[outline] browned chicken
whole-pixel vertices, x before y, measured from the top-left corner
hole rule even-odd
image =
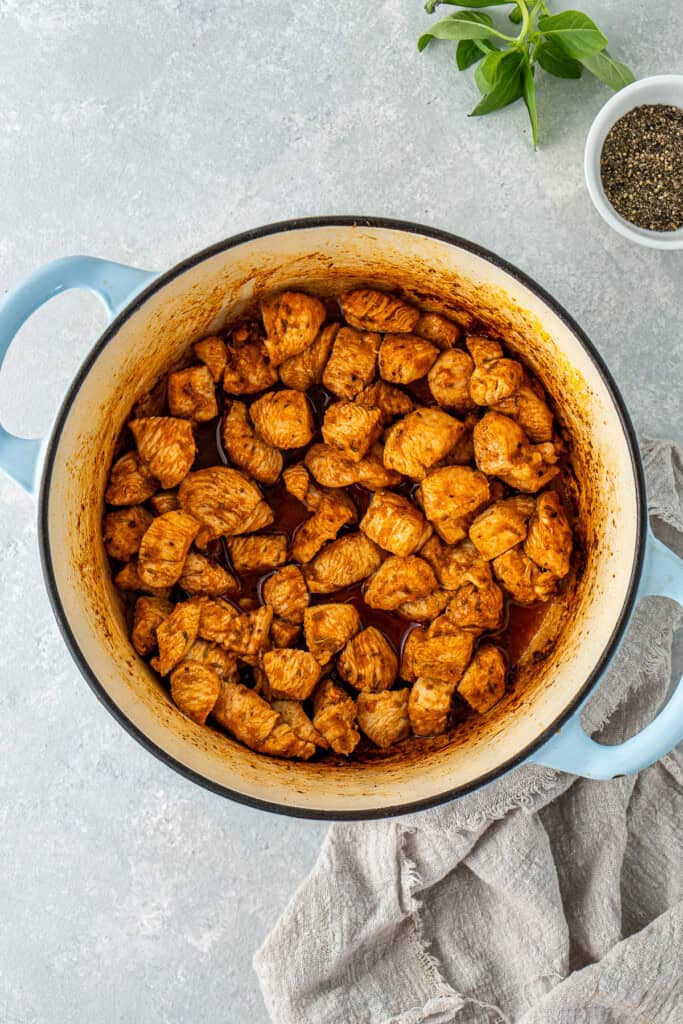
[[[298,737],[277,711],[253,691],[240,684],[222,683],[219,696],[213,710],[214,719],[247,746],[261,753],[284,757],[310,758],[315,752],[315,745]]]
[[[172,416],[184,418],[198,422],[204,422],[215,418],[218,414],[214,380],[207,366],[203,365],[186,368],[168,375],[168,405]]]
[[[263,340],[258,331],[240,332],[234,330],[227,352],[227,360],[223,377],[223,387],[226,392],[233,395],[255,394],[271,387],[278,381],[277,372],[269,360]]]
[[[170,593],[170,587],[157,587],[144,583],[139,574],[137,559],[133,559],[125,564],[121,570],[117,573],[114,579],[115,585],[121,590],[125,592],[137,591],[159,597],[167,598]]]
[[[351,462],[359,462],[378,439],[382,429],[382,416],[379,409],[360,406],[353,402],[341,401],[329,406],[325,412],[322,428],[322,435],[326,444],[339,451]]]
[[[294,647],[299,641],[301,634],[301,626],[279,618],[273,618],[270,630],[270,635],[273,647],[278,648]]]
[[[156,518],[145,533],[140,543],[137,566],[140,578],[144,583],[158,588],[171,586],[177,582],[180,577],[189,548],[199,529],[199,523],[190,515],[181,511],[173,511]]]
[[[274,517],[272,509],[265,500],[260,500],[250,514],[232,530],[234,535],[240,535],[258,531],[270,525],[274,522]],[[209,536],[211,532],[207,527],[203,527]],[[199,546],[199,534],[196,544]]]
[[[178,485],[187,475],[197,454],[191,423],[184,419],[169,417],[152,417],[128,422],[135,439],[139,454],[149,470],[158,480],[163,489],[169,489]]]
[[[437,582],[432,569],[428,562],[417,556],[401,557],[390,555],[379,567],[366,586],[363,599],[369,607],[389,611],[394,610],[407,601],[412,601],[425,596],[437,588]]]
[[[208,636],[204,620],[204,610],[202,610],[202,618],[200,622],[200,633],[204,638],[214,640],[236,654],[249,663],[255,662],[263,651],[269,646],[269,633],[273,616],[272,609],[268,606],[261,606],[254,610],[239,614],[232,619],[221,634]]]
[[[410,690],[408,706],[409,720],[412,729],[416,736],[438,735],[446,731],[456,683],[444,679],[425,677],[418,677]]]
[[[402,477],[400,473],[385,466],[384,459],[384,447],[377,442],[362,460],[356,464],[357,470],[357,483],[369,490],[375,491],[396,486],[402,482]]]
[[[180,508],[177,491],[157,491],[149,500],[149,504],[156,515],[161,515],[167,512],[177,510]]]
[[[407,384],[417,380],[426,375],[434,363],[440,350],[434,345],[414,334],[385,334],[379,352],[379,373],[381,378],[393,384]]]
[[[381,490],[375,493],[360,524],[360,530],[381,547],[393,554],[403,557],[413,554],[424,542],[432,531],[420,511],[409,499],[390,491]]]
[[[488,480],[482,473],[463,466],[448,466],[428,472],[420,487],[419,494],[426,518],[432,523],[442,539],[449,543],[456,543],[467,536],[467,528],[474,514],[489,500],[490,494]]]
[[[464,428],[461,422],[440,410],[432,408],[420,408],[395,423],[387,432],[384,453],[384,463],[386,467],[421,481],[428,469],[444,458],[459,440]]]
[[[307,651],[287,648],[268,651],[263,655],[262,663],[268,682],[271,695],[276,698],[303,700],[310,696],[320,677],[320,666],[312,654]]]
[[[414,403],[407,393],[379,379],[363,388],[355,398],[358,405],[380,409],[383,425],[387,425],[394,417],[406,415],[414,409]]]
[[[280,294],[261,300],[261,313],[266,332],[265,344],[272,366],[278,367],[288,359],[301,353],[314,342],[326,315],[324,304],[317,298],[298,292],[286,291]]]
[[[133,407],[131,418],[136,419],[165,415],[166,409],[167,385],[166,376],[162,376],[156,382],[150,390],[138,399]]]
[[[337,669],[342,679],[356,689],[364,691],[379,691],[389,689],[395,681],[398,671],[398,657],[384,635],[377,628],[370,626],[358,633],[346,644],[337,661]]]
[[[524,381],[524,369],[518,361],[504,357],[502,347],[492,339],[471,337],[467,339],[467,345],[476,366],[470,380],[470,396],[479,406],[492,406],[514,394]]]
[[[301,447],[309,443],[315,431],[311,409],[306,397],[302,392],[290,389],[284,389],[279,391],[267,393],[253,403],[250,407],[251,418],[258,433],[268,444],[280,449],[289,449]]]
[[[161,675],[166,675],[185,658],[198,636],[200,617],[200,605],[194,598],[175,605],[172,612],[157,628],[156,633],[159,652],[156,668]]]
[[[408,681],[421,677],[439,678],[452,683],[454,688],[471,658],[474,644],[474,638],[471,632],[453,626],[447,634],[437,630],[437,635],[432,635],[429,630],[417,627],[409,634],[404,644],[401,665],[401,676]]]
[[[137,553],[142,538],[152,522],[154,517],[146,510],[139,506],[116,510],[105,515],[103,522],[103,538],[106,551],[109,556],[120,561],[128,561]]]
[[[185,660],[172,671],[170,679],[172,699],[180,711],[199,725],[203,725],[216,704],[221,688],[221,680],[215,671],[208,666],[197,661]]]
[[[235,400],[229,403],[229,408],[223,415],[220,428],[222,445],[232,463],[259,482],[272,485],[278,478],[283,468],[283,458],[279,449],[264,441],[255,431],[250,421],[247,406],[243,403]]]
[[[241,472],[227,467],[215,466],[190,473],[183,482],[178,494],[181,507],[197,519],[202,524],[205,543],[222,535],[231,535],[241,532],[240,528],[263,500],[259,488]]]
[[[559,495],[554,491],[545,491],[536,498],[535,508],[529,522],[528,531],[524,545],[524,551],[540,568],[548,571],[558,578],[563,578],[569,572],[572,547],[572,531]]]
[[[510,549],[493,560],[493,570],[497,579],[519,604],[528,605],[540,601],[547,601],[556,591],[557,578],[551,573],[540,569],[528,556],[520,546]]]
[[[353,462],[329,445],[321,444],[313,444],[308,450],[305,457],[305,465],[318,483],[323,486],[333,488],[345,487],[358,483],[372,490],[396,486],[401,480],[401,474],[386,468],[378,452],[374,449],[358,462]]]
[[[325,749],[329,748],[328,742],[314,726],[305,711],[301,702],[294,700],[277,700],[271,700],[271,706],[282,718],[300,740]]]
[[[420,317],[420,311],[394,296],[383,292],[371,289],[359,289],[348,292],[341,297],[340,301],[344,317],[349,324],[361,330],[400,333],[411,332]]]
[[[239,681],[239,660],[237,655],[226,650],[218,644],[201,639],[197,639],[188,652],[183,663],[190,661],[198,662],[209,667],[223,680],[234,682]]]
[[[239,616],[239,612],[228,601],[219,599],[215,600],[199,600],[200,611],[199,636],[208,641],[222,644],[233,635],[235,626],[234,621]]]
[[[131,637],[133,645],[138,654],[144,657],[156,649],[157,645],[156,630],[169,616],[173,609],[172,603],[163,598],[152,596],[139,596],[136,601],[134,610],[133,627]]]
[[[377,356],[381,339],[379,334],[357,331],[350,327],[342,327],[337,333],[329,359],[323,373],[322,381],[325,387],[340,398],[349,400],[354,399],[365,386],[371,383],[375,375]]]
[[[474,445],[476,464],[481,471],[489,475],[498,476],[505,484],[527,493],[536,493],[561,471],[556,464],[557,454],[552,443],[532,446],[524,432],[511,418],[489,411],[474,428]]]
[[[483,511],[474,521],[469,530],[469,537],[483,558],[492,560],[523,540],[527,534],[527,523],[535,505],[534,498],[526,495],[520,495],[496,502]]]
[[[546,402],[541,387],[536,388],[529,383],[523,383],[514,394],[498,403],[494,410],[508,416],[517,422],[532,442],[537,443],[549,442],[553,440],[554,426],[553,415]]]
[[[291,547],[291,557],[301,563],[310,562],[321,549],[326,542],[335,538],[342,527],[355,522],[357,518],[357,511],[351,498],[346,493],[334,492],[323,493],[317,508],[313,515],[297,529]]]
[[[304,635],[306,644],[314,659],[321,665],[325,665],[360,630],[360,619],[357,611],[352,605],[340,603],[317,604],[306,609],[304,616]]]
[[[196,357],[207,366],[214,382],[220,382],[224,373],[228,358],[226,345],[222,338],[215,336],[209,336],[193,344],[193,350]]]
[[[137,505],[147,500],[157,489],[157,482],[140,457],[137,452],[128,452],[117,460],[112,467],[108,484],[105,494],[105,501],[112,505]]]
[[[303,620],[304,612],[309,602],[309,596],[304,577],[299,567],[294,565],[286,565],[267,578],[263,584],[262,590],[264,602],[272,607],[275,615],[291,623],[300,624]]]
[[[238,592],[239,588],[235,577],[215,561],[197,552],[189,551],[185,560],[181,575],[178,581],[179,586],[188,593],[192,595],[206,595],[210,597],[217,597]]]
[[[469,540],[465,540],[455,545],[445,545],[435,536],[429,539],[423,546],[420,553],[431,565],[441,586],[445,589],[451,591],[457,590],[467,579],[473,573],[486,571],[486,564],[477,550]]]
[[[474,462],[473,430],[479,418],[472,414],[466,414],[463,423],[463,432],[459,440],[443,460],[443,465],[469,465]],[[499,481],[490,481],[491,497],[502,496],[502,486]],[[494,495],[493,484],[501,488],[501,495]]]
[[[505,691],[506,665],[502,653],[495,645],[483,644],[477,651],[465,672],[457,688],[460,695],[477,713],[484,714],[500,701]]]
[[[360,734],[355,727],[356,709],[355,702],[344,689],[336,684],[330,679],[324,677],[319,684],[314,695],[314,710],[313,725],[323,735],[330,746],[336,753],[348,755],[354,750],[360,739]]]
[[[410,733],[409,704],[409,688],[376,693],[366,692],[360,693],[357,699],[357,721],[362,731],[379,747],[385,749],[395,743],[408,737]]]
[[[264,571],[283,565],[287,559],[287,539],[285,534],[269,534],[265,535],[253,534],[254,535],[228,538],[227,545],[234,570],[239,573],[247,572]]]
[[[447,617],[460,628],[474,630],[478,632],[499,629],[503,620],[503,592],[492,580],[490,567],[486,564],[486,577],[482,579],[480,575],[472,573],[455,592],[446,610]]]
[[[452,349],[442,353],[429,371],[428,378],[429,389],[434,398],[440,406],[451,409],[458,413],[463,414],[475,408],[477,404],[471,399],[469,387],[474,368],[474,363],[470,356],[461,349]]]
[[[284,361],[279,368],[280,379],[286,387],[304,392],[314,385],[321,383],[323,372],[329,358],[336,335],[339,329],[339,324],[332,324],[322,328],[314,342],[300,353]]]
[[[431,342],[443,351],[453,348],[458,341],[462,331],[459,326],[442,315],[431,312],[422,313],[414,327],[414,332],[421,337]]]
[[[312,484],[311,477],[304,463],[298,463],[284,470],[283,479],[286,489],[290,493],[305,505],[308,510],[313,511],[318,507],[322,492]]]
[[[396,610],[401,617],[411,622],[430,622],[444,610],[452,596],[448,591],[438,589],[423,597],[415,600],[402,603]]]

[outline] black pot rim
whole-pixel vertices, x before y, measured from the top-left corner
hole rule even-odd
[[[293,817],[320,820],[373,820],[409,814],[453,800],[486,785],[524,762],[547,742],[577,711],[582,702],[597,683],[621,641],[636,599],[644,555],[647,519],[644,473],[634,429],[622,396],[611,374],[593,343],[561,304],[524,272],[489,250],[449,232],[411,222],[380,217],[344,215],[289,219],[242,232],[199,251],[158,276],[119,313],[96,342],[77,373],[63,400],[46,448],[38,504],[38,535],[41,565],[51,605],[66,644],[81,673],[97,697],[129,734],[151,753],[186,778],[213,792],[247,806]],[[517,755],[469,783],[411,803],[362,810],[328,811],[316,808],[296,807],[255,798],[210,780],[177,760],[154,742],[132,722],[111,698],[88,663],[73,633],[59,594],[50,548],[48,519],[51,484],[59,441],[73,402],[95,361],[126,320],[154,294],[184,272],[213,256],[258,238],[301,229],[354,226],[394,230],[426,236],[470,252],[501,269],[530,290],[550,308],[579,341],[595,365],[613,400],[628,446],[637,492],[637,552],[619,618],[593,670],[571,702],[553,722]]]

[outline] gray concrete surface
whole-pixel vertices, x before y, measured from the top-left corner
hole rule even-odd
[[[620,384],[640,433],[681,437],[683,255],[638,249],[610,232],[591,208],[582,179],[582,147],[589,123],[609,92],[595,82],[543,80],[539,89],[542,149],[533,154],[521,106],[478,121],[464,116],[477,100],[471,77],[455,75],[450,43],[418,56],[414,40],[428,21],[418,0],[278,1],[259,5],[223,0],[0,0],[0,292],[52,257],[82,252],[159,269],[232,232],[295,215],[326,213],[385,214],[440,226],[481,242],[531,273],[566,305],[597,343]],[[0,482],[0,679],[0,1021],[4,1024],[143,1021],[264,1024],[266,1016],[251,968],[251,955],[316,856],[325,828],[235,807],[173,774],[134,743],[90,694],[64,649],[45,597],[38,565],[32,501],[4,477]],[[45,430],[61,393],[105,321],[95,298],[74,294],[55,300],[22,331],[0,380],[0,412],[5,426],[34,435]],[[676,1],[597,0],[588,6],[610,36],[612,52],[628,60],[639,76],[678,68],[683,29]]]

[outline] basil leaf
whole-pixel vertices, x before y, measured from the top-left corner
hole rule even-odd
[[[581,77],[582,67],[580,63],[569,57],[553,39],[544,39],[537,50],[537,60],[544,71],[558,78],[577,79]]]
[[[533,148],[536,149],[538,144],[538,119],[535,92],[533,69],[527,58],[522,66],[522,87],[524,100],[528,111],[532,129]]]
[[[500,61],[506,56],[506,52],[497,50],[488,54],[475,70],[474,77],[475,83],[482,95],[486,95],[492,91],[496,82]]]
[[[581,62],[588,71],[615,91],[619,90],[625,86],[635,81],[634,75],[626,65],[613,59],[605,49],[595,55],[583,58]]]
[[[469,116],[481,116],[508,105],[521,97],[523,88],[521,70],[526,58],[520,51],[510,51],[503,53],[499,62],[494,86],[473,110]]]
[[[462,71],[481,60],[485,55],[487,51],[484,47],[490,47],[486,40],[462,40],[458,42],[456,49],[456,61],[458,69]]]
[[[457,12],[432,26],[428,32],[422,35],[418,41],[418,50],[422,52],[432,39],[465,40],[488,39],[492,33],[493,22],[490,16],[474,12]]]
[[[515,6],[508,16],[510,21],[514,24],[521,24],[523,19],[521,11],[519,7]]]
[[[589,17],[581,12],[569,10],[556,15],[543,16],[538,19],[538,29],[544,36],[554,39],[569,57],[579,60],[593,55],[604,49],[608,42],[606,38]]]
[[[439,5],[444,4],[469,8],[483,8],[495,6],[503,6],[515,1],[513,0],[426,0],[424,8],[427,13],[433,13]]]

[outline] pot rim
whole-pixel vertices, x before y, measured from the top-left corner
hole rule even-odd
[[[599,352],[582,329],[558,301],[532,278],[512,264],[484,247],[446,231],[414,222],[374,216],[329,215],[284,220],[244,231],[200,250],[159,275],[118,314],[95,343],[78,370],[61,404],[46,447],[38,503],[38,538],[41,566],[49,598],[58,626],[73,659],[92,691],[123,728],[148,751],[187,779],[215,793],[254,808],[297,818],[332,821],[374,820],[409,814],[448,802],[482,787],[522,764],[537,751],[576,713],[587,696],[596,685],[620,643],[635,603],[643,563],[647,524],[647,509],[644,473],[635,431],[621,393]],[[209,779],[176,759],[151,739],[129,719],[108,694],[83,654],[73,633],[59,594],[49,543],[48,516],[52,475],[61,434],[73,402],[96,360],[124,323],[154,294],[180,275],[209,258],[257,238],[298,230],[322,227],[369,227],[423,235],[474,254],[502,270],[531,291],[549,307],[575,336],[594,364],[613,400],[627,444],[636,486],[637,548],[629,582],[618,620],[593,669],[579,691],[559,716],[518,754],[468,783],[410,803],[364,810],[328,811],[314,808],[294,807],[250,796]]]

